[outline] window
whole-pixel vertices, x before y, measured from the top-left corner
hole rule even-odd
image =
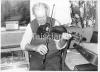
[[[26,26],[30,21],[30,0],[2,0],[1,3],[1,27],[6,27],[6,23],[9,21],[18,21],[18,25],[21,26]]]

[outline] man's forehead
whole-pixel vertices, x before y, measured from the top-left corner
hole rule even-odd
[[[35,15],[38,17],[42,17],[46,15],[46,11],[45,8],[41,7],[40,8],[36,8],[35,11]]]

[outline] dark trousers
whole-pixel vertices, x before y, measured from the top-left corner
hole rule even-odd
[[[51,71],[60,71],[61,69],[61,61],[62,57],[61,59],[61,54],[62,53],[58,52],[46,57],[46,60],[44,64],[43,61],[44,60],[42,55],[38,54],[40,53],[33,52],[35,53],[31,54],[31,56],[29,60],[30,62],[30,71],[33,70],[38,70]]]

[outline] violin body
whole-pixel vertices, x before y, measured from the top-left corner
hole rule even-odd
[[[43,34],[42,35],[49,33],[49,35],[52,34],[56,34],[54,33],[59,34],[61,34],[65,32],[67,33],[67,32],[66,28],[62,25],[53,27],[50,28],[50,24],[47,23],[47,24],[39,26],[39,28],[38,28],[36,33],[39,35]]]

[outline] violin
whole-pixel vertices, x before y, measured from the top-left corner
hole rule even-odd
[[[36,33],[39,35],[40,35],[41,38],[41,35],[49,36],[49,38],[53,35],[55,34],[62,35],[62,33],[68,33],[72,35],[72,38],[70,38],[78,41],[81,40],[81,35],[78,33],[74,31],[70,33],[70,31],[69,33],[66,27],[62,25],[58,26],[55,26],[50,28],[50,24],[48,23],[45,24],[40,26],[39,26]],[[49,30],[48,31],[48,29],[49,29]]]

